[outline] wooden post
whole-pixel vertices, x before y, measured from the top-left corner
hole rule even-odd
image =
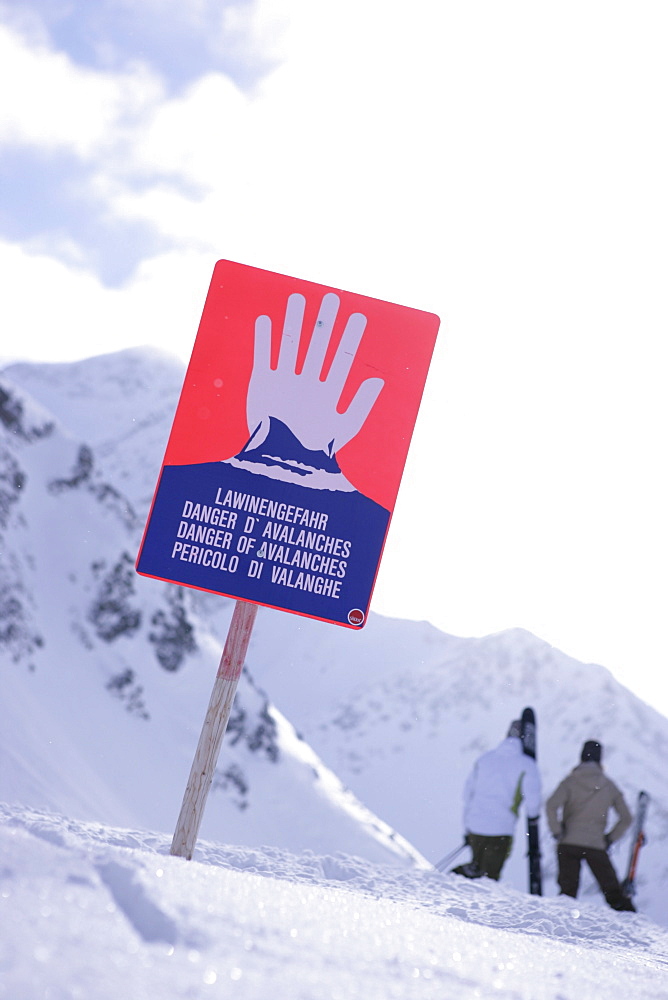
[[[170,853],[191,860],[223,737],[225,733],[258,608],[256,604],[238,600],[236,603],[189,778],[171,847]]]

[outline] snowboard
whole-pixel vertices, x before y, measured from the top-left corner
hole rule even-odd
[[[649,794],[644,791],[640,791],[638,796],[636,814],[633,830],[633,836],[626,875],[622,883],[622,891],[627,897],[632,898],[636,890],[635,880],[640,850],[646,840],[644,829],[650,798]]]

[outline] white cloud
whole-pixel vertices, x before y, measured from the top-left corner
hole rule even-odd
[[[0,126],[0,139],[3,143],[31,145],[46,151],[65,148],[82,157],[105,157],[119,140],[119,132],[131,122],[136,126],[146,112],[161,96],[160,82],[139,65],[122,74],[102,73],[75,66],[68,57],[47,47],[46,43],[32,44],[5,25],[0,24],[0,91],[12,99],[5,99]]]
[[[187,90],[183,96],[164,101],[154,109],[151,119],[137,134],[133,146],[133,158],[148,173],[160,170],[178,172],[194,182],[209,187],[224,186],[225,175],[220,173],[228,164],[230,169],[238,169],[247,158],[249,150],[245,139],[248,129],[247,117],[251,111],[251,102],[229,78],[217,73],[211,73],[201,78]]]
[[[3,283],[2,308],[4,330],[0,355],[47,361],[73,360],[144,344],[153,344],[187,360],[194,340],[210,278],[211,258],[195,251],[161,255],[143,263],[132,280],[122,289],[104,288],[95,276],[43,255],[27,253],[15,245],[0,240],[0,273],[11,276],[11,280]]]

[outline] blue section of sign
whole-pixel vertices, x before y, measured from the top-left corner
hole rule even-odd
[[[164,466],[136,569],[142,574],[338,623],[359,626],[365,621],[389,520],[389,512],[357,491],[308,488],[236,467],[226,461],[192,465]]]

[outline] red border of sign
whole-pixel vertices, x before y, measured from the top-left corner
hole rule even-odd
[[[226,260],[216,262],[162,465],[184,465],[224,460],[240,452],[251,434],[246,419],[246,397],[253,364],[255,319],[261,314],[272,318],[273,364],[276,360],[287,299],[292,292],[299,292],[307,299],[297,367],[300,371],[323,295],[332,291],[342,300],[322,372],[324,376],[339,343],[347,318],[354,312],[362,313],[368,321],[338,408],[343,413],[363,380],[382,377],[384,388],[360,432],[336,454],[342,472],[357,489],[389,511],[391,519],[439,327],[437,315],[344,290]],[[375,581],[383,551],[379,552]],[[268,606],[297,613],[274,604]]]

